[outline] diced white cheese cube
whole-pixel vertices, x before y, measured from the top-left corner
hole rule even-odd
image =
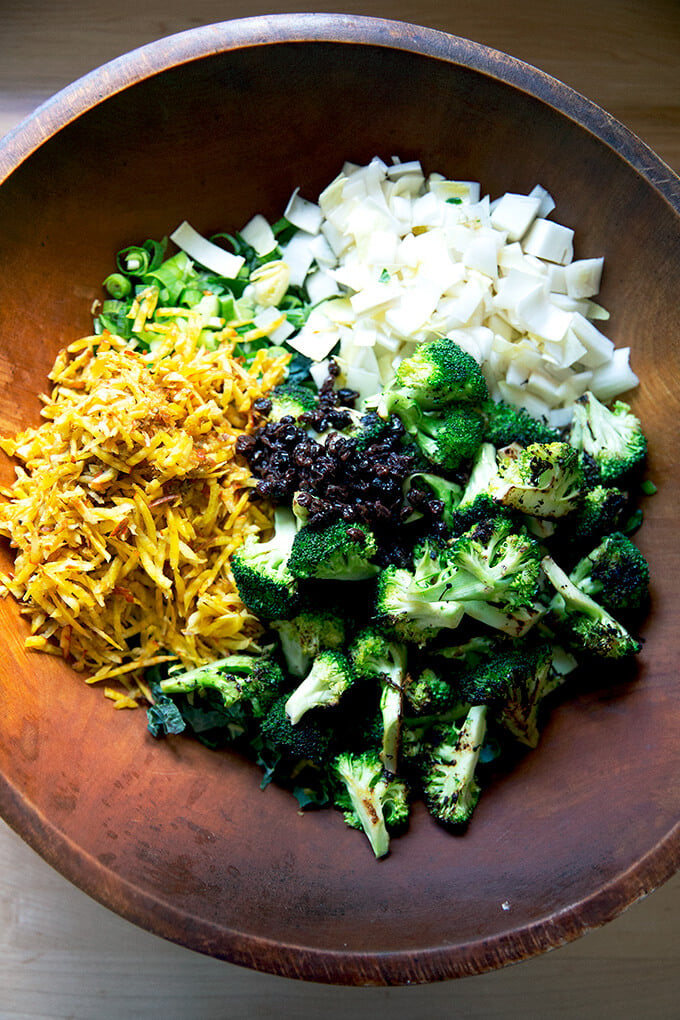
[[[297,351],[315,361],[321,361],[327,357],[340,339],[339,327],[332,328],[330,322],[325,330],[310,328],[308,321],[297,335],[288,338],[287,344]]]
[[[388,282],[384,283],[377,282],[368,286],[351,296],[350,301],[355,315],[360,316],[382,310],[398,302],[401,295],[401,287],[397,284]]]
[[[527,387],[531,394],[541,399],[551,408],[560,405],[560,399],[559,384],[546,373],[548,372],[536,370],[530,374],[527,384]]]
[[[579,313],[573,313],[570,328],[587,350],[585,354],[580,358],[580,362],[585,368],[594,369],[606,364],[610,361],[614,350],[614,343],[598,330],[592,323]]]
[[[422,285],[403,290],[397,302],[385,311],[385,321],[400,335],[407,338],[413,338],[417,332],[423,328],[435,311],[440,295],[439,287],[430,285]]]
[[[573,317],[571,312],[564,311],[553,304],[542,290],[536,288],[519,301],[516,307],[517,317],[524,322],[528,331],[551,342],[557,342],[561,341],[570,325]]]
[[[245,259],[223,249],[203,236],[190,225],[187,221],[183,221],[177,229],[170,235],[170,239],[191,258],[206,268],[228,279],[234,279],[245,263]]]
[[[418,173],[422,173],[422,167],[420,161],[414,160],[403,162],[396,157],[392,157],[392,165],[388,166],[386,170],[386,176],[391,179],[397,179],[404,174]]]
[[[522,242],[522,246],[525,252],[550,262],[565,265],[570,262],[573,257],[573,241],[574,231],[570,228],[543,218],[538,218],[532,224]]]
[[[269,223],[264,216],[257,214],[244,226],[240,232],[243,238],[255,251],[259,255],[265,255],[271,252],[276,245],[276,239]]]
[[[531,197],[535,197],[540,199],[540,205],[538,211],[538,217],[547,217],[551,211],[555,208],[555,201],[547,190],[540,185],[536,185],[529,193]]]
[[[274,344],[283,344],[294,331],[295,327],[289,322],[284,314],[274,307],[267,307],[258,313],[253,320],[257,328],[262,330],[267,334]]]
[[[573,415],[573,409],[570,405],[566,407],[557,407],[550,410],[547,423],[551,428],[558,429],[567,428],[571,423]]]
[[[458,200],[462,203],[479,203],[481,190],[479,182],[446,180],[438,175],[431,175],[428,181],[428,190],[437,195],[441,200],[446,202],[450,199]]]
[[[543,400],[539,397],[522,388],[511,386],[501,379],[498,383],[498,388],[503,400],[518,407],[522,407],[535,417],[539,419],[544,419],[548,417],[550,410],[550,406]]]
[[[339,288],[335,279],[326,270],[319,269],[306,276],[305,284],[311,304],[315,305],[322,301],[339,293]]]
[[[351,237],[345,234],[327,218],[323,223],[321,231],[329,246],[336,257],[338,259],[345,253],[352,243]]]
[[[317,387],[320,388],[324,382],[328,375],[329,359],[325,359],[316,363],[315,363],[310,366],[309,372]]]
[[[478,232],[472,236],[463,253],[462,261],[464,265],[494,279],[498,277],[498,252],[497,241],[492,231],[487,230]]]
[[[564,271],[567,294],[572,297],[579,298],[591,297],[599,293],[604,260],[601,256],[600,258],[574,260]]]
[[[630,366],[629,359],[631,349],[626,347],[614,350],[610,361],[593,371],[590,389],[600,401],[606,403],[625,393],[639,384],[639,379]]]
[[[302,286],[314,259],[313,251],[311,246],[312,236],[305,232],[298,232],[292,236],[291,240],[282,248],[282,259],[289,268],[290,276],[290,284],[296,286]]]
[[[428,227],[442,226],[444,221],[445,209],[435,194],[429,192],[421,196],[419,196],[413,201],[412,210],[412,221],[414,229],[422,229]]]
[[[506,232],[510,241],[516,241],[522,238],[539,212],[541,201],[540,197],[511,193],[506,193],[496,203],[491,214],[491,223],[495,228]]]
[[[335,266],[337,262],[337,258],[324,234],[320,232],[310,239],[310,249],[315,260],[318,265],[325,268],[331,268]]]

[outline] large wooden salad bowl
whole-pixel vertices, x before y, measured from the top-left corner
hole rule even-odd
[[[680,862],[680,758],[678,468],[680,273],[680,182],[661,160],[599,108],[542,72],[477,44],[406,24],[340,16],[294,15],[229,22],[184,33],[126,55],[67,88],[9,135],[0,146],[0,427],[5,433],[39,420],[39,396],[57,348],[91,330],[90,308],[120,246],[169,233],[183,218],[205,233],[239,228],[255,211],[276,218],[295,186],[312,199],[347,159],[420,158],[427,168],[482,182],[483,192],[525,191],[540,182],[557,199],[561,221],[575,227],[578,256],[605,256],[602,302],[612,313],[607,330],[620,346],[629,345],[641,385],[631,399],[650,439],[650,474],[659,490],[647,503],[639,544],[652,565],[653,603],[638,670],[582,677],[572,697],[554,711],[539,747],[485,793],[467,835],[452,838],[416,808],[410,831],[379,863],[333,810],[300,814],[291,796],[271,786],[261,792],[259,768],[231,754],[212,752],[184,737],[157,742],[147,733],[143,711],[120,712],[58,659],[24,651],[25,624],[11,599],[0,601],[0,814],[50,864],[100,902],[144,928],[199,952],[279,975],[340,984],[388,984],[442,980],[489,970],[557,946],[608,920],[672,875]],[[4,460],[1,479],[10,481],[13,467]]]

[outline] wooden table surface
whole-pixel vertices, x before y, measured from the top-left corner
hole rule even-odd
[[[604,927],[551,953],[492,974],[427,987],[375,989],[334,988],[263,975],[200,956],[141,931],[94,902],[56,873],[0,821],[0,1020],[134,1018],[250,1020],[269,1017],[365,1020],[376,1016],[445,1018],[600,1018],[610,1013],[620,1020],[680,1017],[680,875]],[[367,14],[420,23],[487,44],[534,64],[597,102],[649,144],[676,172],[680,171],[680,3],[676,0],[481,0],[396,0],[370,3],[254,4],[249,0],[0,0],[0,136],[56,91],[102,63],[151,40],[203,24],[256,14],[306,10]]]

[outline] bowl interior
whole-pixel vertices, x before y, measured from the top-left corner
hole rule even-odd
[[[91,329],[90,308],[120,246],[167,234],[184,218],[205,233],[238,229],[256,211],[276,219],[294,187],[313,200],[346,159],[364,163],[374,156],[422,159],[424,169],[481,181],[483,193],[525,192],[539,182],[557,199],[556,219],[576,229],[576,257],[605,256],[602,302],[612,313],[606,330],[619,346],[629,346],[641,386],[631,399],[650,439],[650,474],[658,486],[638,540],[652,567],[654,603],[637,672],[585,678],[574,696],[554,711],[539,748],[484,794],[468,834],[458,839],[439,830],[417,807],[408,837],[394,841],[391,856],[376,864],[361,837],[331,811],[300,815],[292,798],[273,787],[260,791],[260,770],[229,753],[210,752],[180,737],[157,743],[147,734],[143,712],[113,712],[109,702],[57,659],[24,652],[25,625],[12,601],[0,601],[2,717],[0,721],[0,810],[10,824],[69,879],[130,920],[190,948],[275,973],[337,983],[388,983],[426,981],[479,972],[551,947],[611,917],[678,868],[678,728],[680,708],[675,678],[679,639],[675,613],[680,566],[675,535],[678,346],[680,246],[680,202],[651,183],[663,166],[642,145],[579,97],[531,69],[471,44],[402,26],[349,26],[329,18],[307,42],[294,19],[270,28],[269,39],[224,25],[133,54],[113,70],[90,77],[49,111],[63,125],[14,168],[0,188],[0,429],[3,434],[39,420],[40,395],[57,349]],[[13,139],[11,155],[36,122]],[[12,465],[2,462],[2,481],[12,478]]]

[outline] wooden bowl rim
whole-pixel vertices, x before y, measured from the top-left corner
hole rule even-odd
[[[680,177],[639,137],[594,102],[537,67],[489,46],[435,29],[383,18],[340,14],[300,13],[250,17],[225,21],[190,29],[147,43],[96,68],[53,95],[0,139],[0,184],[40,145],[75,119],[117,93],[155,75],[178,66],[240,48],[287,43],[329,42],[399,49],[467,67],[530,94],[582,126],[614,149],[680,212]]]
[[[680,822],[637,863],[596,892],[532,924],[460,946],[436,946],[419,951],[417,961],[410,952],[352,954],[280,943],[203,923],[200,940],[183,938],[184,915],[107,869],[70,841],[17,789],[0,776],[0,815],[45,861],[91,897],[129,921],[177,944],[236,964],[277,975],[336,985],[399,985],[451,979],[479,974],[527,959],[568,942],[609,921],[669,879],[680,869]],[[148,43],[99,67],[58,92],[0,140],[0,185],[38,149],[67,125],[116,94],[169,69],[243,48],[292,43],[328,43],[369,46],[401,50],[465,67],[536,98],[587,130],[626,161],[680,216],[680,178],[641,139],[596,104],[548,74],[516,58],[473,41],[410,23],[364,16],[302,13],[249,17],[195,28]]]

